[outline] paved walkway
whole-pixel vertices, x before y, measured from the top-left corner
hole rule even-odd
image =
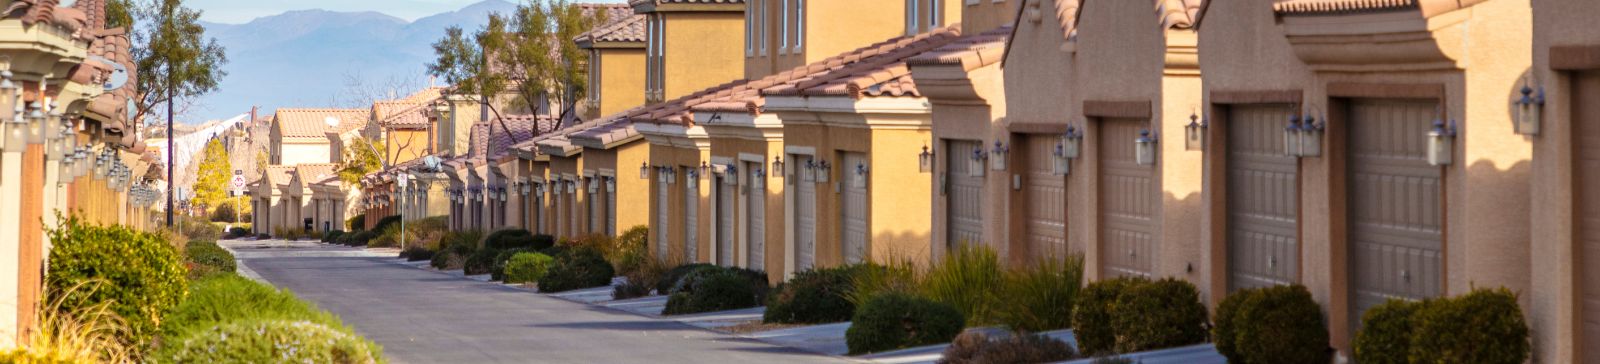
[[[674,321],[651,318],[541,295],[521,290],[391,263],[391,258],[375,257],[361,250],[306,243],[240,241],[223,243],[235,251],[245,267],[269,283],[288,289],[338,315],[360,333],[384,346],[385,355],[395,363],[482,363],[505,362],[611,363],[634,362],[669,363],[801,363],[840,362],[846,359],[819,355],[709,331]]]

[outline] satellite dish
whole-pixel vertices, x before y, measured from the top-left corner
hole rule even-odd
[[[433,155],[429,155],[424,158],[424,162],[429,169],[434,170],[438,170],[439,168],[440,161],[438,157]]]
[[[325,118],[325,123],[331,128],[336,128],[340,123],[340,119],[336,117],[330,116]]]

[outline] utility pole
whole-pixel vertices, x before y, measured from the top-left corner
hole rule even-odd
[[[173,124],[174,120],[173,102],[174,94],[174,88],[172,84],[172,72],[171,65],[167,64],[169,85],[168,85],[166,105],[167,119],[166,133],[167,139],[166,158],[166,167],[168,187],[166,215],[166,225],[170,230],[173,226],[174,216],[174,199],[173,192],[175,191],[176,183],[174,179],[174,128]]]

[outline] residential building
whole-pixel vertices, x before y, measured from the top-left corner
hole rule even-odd
[[[370,117],[371,110],[357,109],[308,109],[287,108],[277,110],[272,122],[269,163],[275,165],[294,165],[304,163],[338,163],[342,157],[342,147],[343,141],[355,136],[366,124]]]
[[[647,65],[646,102],[651,103],[675,99],[703,89],[741,78],[744,68],[744,54],[741,48],[745,0],[631,0],[630,4],[636,13],[647,16]]]
[[[589,51],[589,60],[586,71],[588,91],[582,119],[591,120],[627,110],[645,103],[647,31],[648,19],[645,15],[631,14],[631,8],[622,7],[628,14],[609,13],[607,23],[600,25],[574,39],[579,48]]]
[[[279,187],[281,196],[285,201],[280,205],[283,210],[284,219],[281,224],[284,228],[307,233],[327,231],[323,225],[332,226],[332,221],[318,219],[318,210],[320,206],[316,203],[313,189],[314,184],[332,177],[337,178],[336,171],[339,165],[328,163],[304,163],[293,166],[289,173],[289,179],[287,183]]]
[[[276,234],[282,230],[295,226],[291,220],[291,216],[286,215],[288,202],[283,190],[290,181],[294,166],[270,165],[264,168],[261,179],[251,183],[249,194],[252,198],[253,207],[252,226],[255,234]]]

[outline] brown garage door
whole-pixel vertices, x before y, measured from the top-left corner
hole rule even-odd
[[[797,272],[809,269],[814,265],[816,234],[816,182],[802,175],[810,172],[804,168],[814,162],[812,156],[806,155],[792,155],[790,159],[795,163],[797,178],[789,178],[796,190],[794,200],[796,204],[794,221],[795,247],[795,266],[792,270]]]
[[[1227,122],[1227,201],[1228,286],[1229,290],[1263,287],[1294,282],[1299,259],[1297,244],[1297,161],[1283,152],[1283,127],[1291,114],[1287,105],[1241,105],[1230,107]]]
[[[947,172],[947,244],[950,249],[963,244],[982,244],[982,204],[983,176],[971,176],[969,160],[975,150],[979,150],[983,147],[981,141],[971,141],[951,140],[946,154]]]
[[[867,207],[867,187],[865,183],[858,185],[856,181],[856,174],[857,166],[866,167],[866,158],[864,153],[842,153],[843,168],[844,172],[841,177],[842,190],[840,202],[842,227],[841,231],[842,251],[845,264],[851,264],[863,262],[867,255],[868,236]]]
[[[759,171],[764,165],[760,162],[747,162],[743,173],[747,175],[748,187],[746,198],[747,219],[746,236],[747,267],[751,269],[758,270],[765,270],[765,211],[766,205],[765,178]]]
[[[657,187],[656,202],[657,206],[656,217],[657,224],[654,228],[656,233],[658,256],[665,260],[669,256],[670,222],[671,213],[670,208],[671,184],[664,180],[660,179],[661,171],[656,171],[656,179]]]
[[[1586,363],[1600,362],[1600,72],[1586,72],[1575,78],[1572,100],[1574,129],[1577,134],[1577,169],[1579,185],[1576,192],[1580,208],[1578,231],[1582,257],[1580,284],[1582,295],[1582,340],[1580,346]]]
[[[1351,101],[1348,170],[1350,273],[1352,278],[1353,320],[1357,322],[1364,311],[1391,298],[1420,299],[1439,295],[1442,291],[1442,209],[1441,168],[1428,165],[1426,158],[1426,134],[1436,116],[1434,101],[1359,99]]]
[[[685,252],[689,262],[698,262],[698,215],[699,201],[698,194],[699,182],[694,183],[694,188],[690,188],[689,180],[699,178],[689,173],[682,173],[684,180],[680,182],[683,187],[683,198],[685,222],[684,236]],[[679,171],[689,171],[694,166],[680,166]]]
[[[1055,174],[1052,156],[1060,139],[1059,135],[1035,134],[1023,137],[1023,158],[1027,160],[1023,175],[1026,215],[1024,222],[1029,252],[1035,259],[1062,257],[1066,253],[1065,230],[1065,177]]]
[[[716,237],[715,261],[722,266],[734,266],[736,256],[734,251],[735,229],[735,198],[737,185],[733,184],[734,178],[726,174],[717,174],[714,187],[716,194],[715,222],[717,226],[715,231]]]
[[[1148,128],[1148,121],[1140,119],[1106,119],[1101,123],[1098,138],[1100,162],[1099,189],[1103,277],[1134,276],[1151,276],[1155,252],[1154,233],[1154,210],[1157,196],[1153,178],[1155,167],[1136,164],[1136,142],[1141,130]]]

